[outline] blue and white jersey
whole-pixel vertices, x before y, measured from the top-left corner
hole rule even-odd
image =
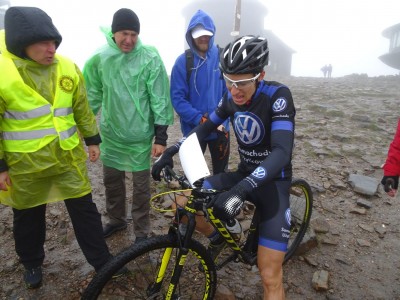
[[[237,140],[240,159],[239,170],[246,173],[252,173],[251,176],[258,184],[273,179],[287,179],[292,177],[291,157],[294,137],[295,117],[295,109],[292,96],[288,87],[277,82],[269,81],[261,81],[252,99],[245,104],[240,106],[235,104],[230,93],[226,93],[220,102],[216,110],[210,117],[211,121],[218,123],[222,120],[229,118]]]

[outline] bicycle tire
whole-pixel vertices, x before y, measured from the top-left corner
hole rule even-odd
[[[95,275],[83,293],[82,298],[86,300],[101,299],[213,299],[216,289],[217,278],[215,265],[205,248],[201,243],[195,240],[190,240],[188,247],[189,251],[176,289],[174,295],[167,297],[168,287],[171,277],[172,270],[175,266],[176,254],[179,249],[179,241],[175,234],[170,233],[166,235],[152,237],[141,243],[132,245],[131,247],[119,253]],[[155,292],[148,292],[154,285],[162,254],[166,248],[172,248],[171,256],[159,291]],[[128,268],[129,272],[117,278],[112,278],[114,274],[124,266]],[[200,263],[203,267],[199,268]]]
[[[305,180],[301,179],[293,179],[291,184],[290,193],[290,203],[291,219],[290,234],[288,246],[288,249],[285,255],[284,263],[288,261],[295,253],[300,244],[304,237],[308,228],[310,222],[312,211],[313,201],[313,197],[311,188]]]

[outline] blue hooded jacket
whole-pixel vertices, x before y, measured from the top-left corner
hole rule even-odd
[[[191,73],[189,87],[187,83],[186,58],[185,53],[181,54],[176,60],[171,73],[171,85],[170,89],[172,105],[177,113],[180,117],[181,129],[184,137],[195,127],[199,124],[203,115],[207,113],[210,115],[216,108],[223,95],[227,90],[219,68],[219,52],[218,47],[214,44],[214,40],[216,29],[213,20],[203,10],[198,10],[191,19],[186,34],[186,40],[193,54],[194,61],[193,65],[193,69]],[[210,38],[208,50],[205,58],[201,57],[197,52],[191,34],[192,29],[199,24],[203,25],[205,29],[214,33]],[[211,133],[207,140],[212,140],[217,138],[217,133]],[[223,125],[229,131],[229,120],[226,120]]]

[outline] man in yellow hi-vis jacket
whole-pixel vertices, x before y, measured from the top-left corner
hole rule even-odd
[[[5,30],[0,32],[0,203],[12,207],[14,217],[13,228],[16,252],[25,268],[24,280],[28,288],[38,288],[42,281],[42,266],[45,255],[44,247],[46,226],[45,215],[47,203],[64,201],[71,219],[77,240],[88,262],[97,270],[107,262],[111,256],[102,234],[101,217],[92,199],[91,188],[86,166],[87,155],[80,138],[82,136],[88,148],[90,161],[96,161],[100,155],[99,145],[101,141],[94,116],[89,107],[82,74],[76,65],[68,59],[55,53],[62,38],[49,16],[39,8],[31,7],[11,7],[5,13]]]

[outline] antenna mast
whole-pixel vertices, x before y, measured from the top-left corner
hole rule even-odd
[[[236,0],[235,10],[234,23],[234,27],[232,33],[231,31],[231,35],[234,39],[235,38],[240,34],[240,30],[241,12],[241,0]]]

